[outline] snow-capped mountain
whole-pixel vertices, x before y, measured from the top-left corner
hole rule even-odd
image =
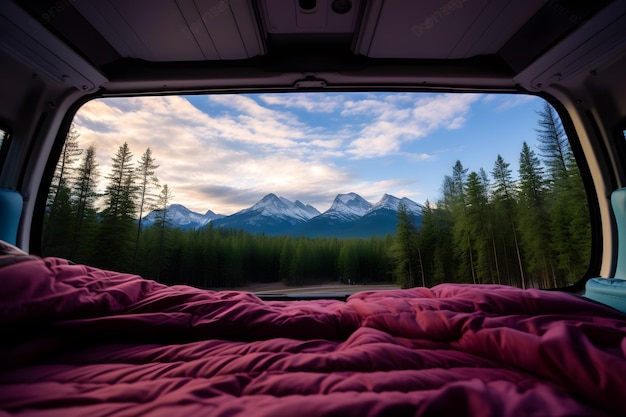
[[[298,201],[293,202],[283,197],[269,194],[252,206],[228,216],[216,214],[210,211],[203,215],[192,211],[177,203],[168,208],[167,218],[169,226],[184,229],[196,229],[207,226],[209,222],[215,227],[239,229],[253,233],[264,233],[268,235],[279,235],[284,234],[296,236],[319,237],[349,237],[368,238],[372,236],[382,236],[395,233],[397,221],[397,211],[400,204],[404,203],[418,227],[421,221],[422,206],[407,198],[399,198],[386,194],[376,204],[372,204],[354,192],[337,195],[329,209],[321,214],[316,208]],[[143,225],[150,226],[156,221],[157,213],[153,212],[144,218]]]
[[[422,206],[407,198],[399,199],[386,193],[379,202],[373,205],[355,193],[338,195],[329,209],[325,212],[298,227],[294,234],[312,237],[341,237],[368,238],[372,236],[384,236],[388,234],[394,234],[396,230],[398,205],[404,202],[416,225],[421,224],[421,214]]]
[[[210,210],[208,210],[204,215],[190,210],[184,206],[179,204],[173,204],[168,207],[166,215],[166,220],[169,226],[180,228],[184,230],[197,229],[207,225],[210,221],[221,218],[224,215],[217,214]],[[142,219],[142,227],[148,227],[153,225],[157,220],[159,215],[159,211],[152,211]]]
[[[310,205],[306,205],[299,201],[293,202],[283,197],[279,197],[271,193],[262,198],[261,200],[251,207],[240,211],[232,215],[224,217],[213,222],[213,227],[223,227],[241,229],[251,232],[263,232],[269,234],[276,234],[287,233],[295,227],[300,224],[308,221],[312,218],[319,215],[319,211]]]
[[[341,221],[350,221],[361,217],[367,213],[372,207],[372,205],[356,193],[352,192],[347,194],[338,194],[334,200],[330,208],[319,217]]]
[[[408,212],[414,215],[422,215],[423,206],[405,197],[401,199],[399,199],[396,197],[385,193],[381,200],[372,206],[368,213],[374,212],[380,209],[388,209],[397,212],[399,208],[400,204],[404,204]]]
[[[262,216],[268,217],[273,216],[288,219],[292,218],[305,221],[319,215],[320,213],[317,209],[309,205],[305,205],[297,199],[294,203],[283,197],[278,197],[274,194],[270,193],[257,203],[250,208],[242,210],[238,213],[257,213]]]
[[[423,206],[407,198],[399,199],[391,195],[385,194],[381,200],[372,206],[370,210],[364,215],[351,224],[352,227],[350,232],[352,236],[365,237],[372,235],[383,236],[387,234],[395,234],[398,220],[397,215],[400,204],[404,204],[408,213],[416,226],[420,227]],[[366,231],[371,235],[358,235]]]

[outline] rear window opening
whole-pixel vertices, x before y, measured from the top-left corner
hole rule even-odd
[[[541,98],[523,95],[452,94],[360,93],[308,93],[165,96],[97,99],[84,105],[76,114],[52,179],[46,207],[42,245],[45,256],[57,256],[103,268],[135,273],[168,284],[187,284],[203,288],[241,288],[257,292],[352,292],[358,288],[431,286],[444,282],[505,284],[526,288],[552,288],[570,285],[582,278],[589,264],[591,235],[587,201],[580,173],[557,112]]]

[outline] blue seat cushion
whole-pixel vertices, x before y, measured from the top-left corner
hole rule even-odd
[[[586,291],[584,295],[585,297],[614,308],[626,314],[626,279],[610,278],[593,278],[586,282]]]

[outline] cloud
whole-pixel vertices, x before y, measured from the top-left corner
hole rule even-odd
[[[229,214],[257,201],[243,200],[255,196],[261,197],[270,192],[283,193],[290,199],[300,198],[308,203],[312,201],[306,195],[323,195],[325,201],[333,197],[315,190],[319,187],[329,191],[328,183],[345,180],[346,175],[340,168],[321,161],[319,148],[325,152],[336,148],[342,143],[340,139],[322,139],[315,133],[316,140],[308,141],[303,132],[313,129],[286,114],[266,109],[246,97],[233,96],[231,101],[215,95],[210,99],[237,111],[232,117],[222,114],[211,116],[200,110],[181,97],[152,97],[121,99],[106,99],[88,102],[78,113],[75,119],[82,148],[94,144],[103,180],[111,168],[111,158],[124,141],[128,142],[136,162],[147,147],[151,149],[159,167],[157,174],[162,184],[168,184],[175,196],[173,200],[199,212],[209,210]]]
[[[225,185],[210,184],[194,188],[195,198],[208,200],[209,199],[214,202],[216,207],[225,207],[229,209],[219,211],[217,214],[231,214],[239,210],[239,208],[249,206],[251,201],[255,201],[260,200],[258,190],[241,188]]]
[[[359,137],[352,142],[349,151],[355,158],[372,158],[400,151],[403,143],[411,142],[422,138],[438,129],[459,129],[464,125],[470,111],[472,103],[479,99],[481,95],[473,94],[437,94],[415,99],[409,103],[404,95],[400,96],[400,100],[377,100],[368,99],[357,102],[351,102],[347,104],[344,114],[357,114],[370,115],[370,121],[364,125],[359,133]]]
[[[136,163],[148,146],[161,167],[156,171],[161,184],[168,184],[174,195],[173,203],[180,203],[195,211],[204,212],[209,209],[222,214],[229,214],[251,205],[270,192],[312,205],[322,212],[329,207],[336,194],[354,191],[377,201],[385,193],[412,198],[421,194],[413,188],[416,180],[372,179],[378,168],[349,162],[379,160],[388,154],[413,163],[436,158],[434,154],[406,146],[436,131],[462,128],[469,116],[471,105],[481,96],[442,94],[430,95],[371,93],[343,94],[321,94],[212,95],[191,99],[173,96],[98,99],[87,103],[80,109],[75,118],[81,146],[95,145],[101,176],[101,190],[111,167],[111,158],[123,142],[128,142]]]
[[[291,109],[303,109],[309,112],[316,113],[331,113],[336,111],[343,99],[322,94],[301,94],[296,93],[292,94],[266,94],[260,95],[260,98],[265,104],[273,106],[278,106]]]
[[[482,102],[489,103],[495,103],[495,110],[500,112],[508,110],[528,103],[535,102],[542,99],[535,96],[526,94],[518,94],[514,95],[485,95]]]
[[[368,98],[360,100],[347,100],[344,104],[343,109],[341,112],[341,116],[359,116],[370,117],[373,115],[378,116],[395,108],[390,105],[392,104],[379,99]]]
[[[410,160],[415,162],[431,160],[436,159],[436,156],[431,154],[425,153],[405,153],[404,155]]]

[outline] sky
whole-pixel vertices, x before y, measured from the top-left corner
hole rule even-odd
[[[172,201],[200,213],[208,211],[228,215],[251,206],[269,193],[315,206],[321,213],[328,209],[337,194],[355,192],[372,203],[379,201],[385,193],[424,204],[427,199],[434,204],[441,196],[441,186],[445,175],[450,175],[457,159],[470,171],[491,171],[499,153],[516,176],[519,156],[524,140],[536,151],[537,112],[543,107],[543,99],[531,96],[442,93],[381,93],[276,93],[272,94],[167,96],[98,99],[87,103],[79,110],[74,120],[82,149],[95,145],[102,190],[111,166],[111,159],[122,144],[127,142],[134,156],[135,165],[149,146],[159,167],[156,172],[160,184],[167,184],[174,196]]]

